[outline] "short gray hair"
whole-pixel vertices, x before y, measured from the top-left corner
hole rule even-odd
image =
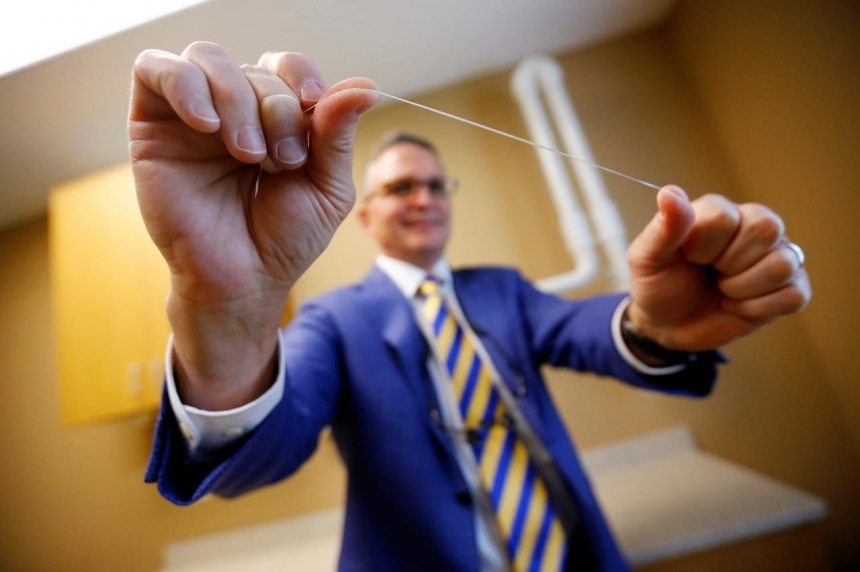
[[[383,136],[375,145],[368,158],[366,165],[372,164],[383,152],[392,147],[399,144],[413,144],[429,151],[438,158],[439,154],[434,144],[427,139],[401,130],[394,130]]]

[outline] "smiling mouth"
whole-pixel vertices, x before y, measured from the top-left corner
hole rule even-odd
[[[434,231],[438,229],[442,228],[442,223],[438,221],[414,221],[406,224],[406,228],[418,231]]]

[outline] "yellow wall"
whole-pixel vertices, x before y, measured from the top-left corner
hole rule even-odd
[[[761,373],[779,393],[786,380],[778,371],[763,367],[765,359],[794,363],[800,350],[810,358],[811,371],[786,371],[835,406],[834,414],[852,437],[855,452],[860,451],[860,369],[856,368],[860,321],[858,254],[860,210],[860,75],[860,4],[853,0],[831,0],[812,2],[695,0],[683,3],[671,18],[672,39],[706,111],[741,196],[769,204],[785,216],[792,239],[804,246],[814,286],[814,300],[796,321],[797,331],[774,332],[773,344],[751,352]],[[842,557],[852,558],[844,569],[860,569],[860,520],[848,510],[833,506],[834,518],[841,530]],[[784,427],[772,429],[785,433],[804,426],[813,414],[814,404],[801,401],[785,412]],[[786,460],[769,460],[772,469],[801,481],[811,478],[800,466],[790,468],[787,455],[797,444],[788,439],[779,446],[786,449]],[[841,454],[822,433],[814,436],[823,457],[832,458]]]
[[[738,199],[772,203],[784,214],[793,237],[807,248],[817,298],[804,315],[790,318],[726,349],[732,361],[711,399],[698,401],[649,395],[601,379],[550,371],[550,382],[578,444],[587,447],[682,422],[690,424],[705,449],[827,498],[833,515],[828,522],[829,547],[846,569],[860,562],[855,546],[860,545],[860,455],[851,435],[857,433],[857,378],[848,356],[860,321],[849,295],[859,273],[852,267],[851,214],[857,214],[857,167],[844,157],[856,149],[858,85],[856,37],[842,31],[853,6],[830,3],[836,17],[813,19],[816,9],[790,3],[796,14],[775,19],[743,13],[739,3],[687,2],[666,27],[560,57],[597,161],[656,183],[677,182],[694,195],[716,191]],[[148,416],[71,429],[60,426],[48,271],[46,222],[38,221],[0,234],[0,404],[0,459],[0,570],[155,570],[165,542],[331,506],[342,499],[343,476],[330,443],[295,479],[235,501],[209,500],[191,508],[174,508],[141,482],[153,419]],[[377,136],[393,127],[404,127],[437,140],[451,173],[463,182],[456,200],[455,237],[449,253],[454,264],[494,262],[516,265],[535,278],[569,268],[533,153],[529,148],[400,104],[373,111],[362,121],[357,156],[363,156]],[[469,82],[422,98],[421,102],[523,135],[525,131],[507,88],[507,72]],[[295,287],[299,299],[362,276],[374,252],[351,215],[317,265]],[[653,191],[611,176],[605,180],[620,205],[632,236],[654,213]],[[772,150],[764,136],[778,140],[782,146]],[[848,121],[821,125],[822,116]],[[763,80],[762,68],[780,71]],[[840,51],[851,51],[852,57],[833,58]],[[791,105],[792,97],[803,97],[803,105]]]
[[[791,3],[791,10],[780,0],[734,3],[708,0],[686,3],[674,16],[672,31],[680,52],[707,110],[731,171],[736,175],[744,194],[773,206],[789,219],[792,239],[804,245],[814,279],[815,299],[801,319],[808,331],[807,342],[828,375],[824,376],[860,448],[860,370],[856,365],[860,322],[860,305],[856,301],[860,278],[857,270],[860,211],[860,33],[860,4],[852,0]]]

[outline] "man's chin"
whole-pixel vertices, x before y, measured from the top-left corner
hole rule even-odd
[[[422,265],[427,263],[429,261],[434,261],[434,262],[442,257],[444,252],[444,246],[432,245],[421,244],[423,245],[414,245],[406,250],[404,253],[404,259],[416,261],[422,261]]]

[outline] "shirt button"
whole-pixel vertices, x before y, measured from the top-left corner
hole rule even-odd
[[[181,432],[187,441],[193,446],[196,442],[195,434],[187,424],[181,423],[180,428]]]
[[[241,427],[231,427],[223,432],[222,435],[225,438],[231,439],[232,438],[238,437],[245,433],[245,428]]]

